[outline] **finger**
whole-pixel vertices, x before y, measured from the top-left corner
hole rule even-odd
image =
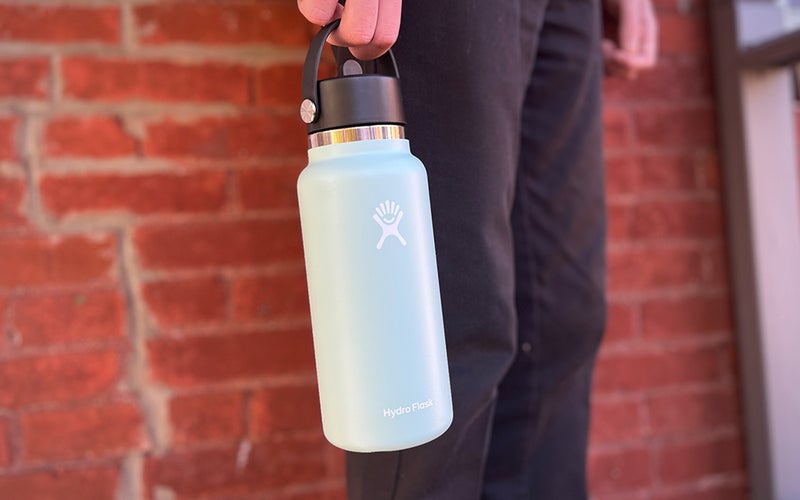
[[[348,0],[342,12],[341,23],[337,30],[333,32],[330,38],[332,44],[350,47],[358,47],[370,44],[374,36],[375,32],[378,14],[378,0]]]
[[[639,25],[637,11],[637,0],[621,0],[619,14],[619,40],[620,50],[629,53],[634,54],[638,52],[640,27]]]
[[[337,10],[338,0],[298,0],[298,8],[302,15],[311,23],[319,25],[324,25],[332,21]]]
[[[651,1],[645,1],[643,18],[644,22],[643,27],[643,42],[641,54],[647,62],[649,67],[655,66],[658,58],[658,23]]]
[[[402,0],[383,0],[379,2],[377,21],[373,38],[367,46],[351,49],[351,52],[358,58],[364,60],[369,60],[374,59],[382,55],[391,48],[397,39],[399,33],[401,16]]]

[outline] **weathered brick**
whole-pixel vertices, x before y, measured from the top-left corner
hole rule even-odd
[[[311,334],[305,330],[282,331],[228,334],[219,334],[210,336],[175,338],[158,338],[149,341],[147,345],[152,376],[157,380],[175,387],[185,387],[293,373],[300,374],[313,372],[313,360]]]
[[[308,295],[305,277],[302,272],[295,273],[256,277],[247,277],[239,279],[234,282],[232,292],[233,310],[235,319],[244,321],[307,318],[309,314]]]
[[[36,296],[28,296],[12,302],[12,326],[18,335],[22,346],[49,345],[83,341],[124,339],[126,315],[124,299],[119,292],[108,291]]]
[[[709,53],[709,31],[708,18],[704,16],[673,14],[661,14],[658,19],[659,25],[659,52],[664,55],[705,55]]]
[[[47,124],[44,133],[44,149],[47,157],[78,157],[109,158],[123,156],[130,156],[136,153],[136,140],[126,132],[119,120],[109,116],[93,116],[89,117],[61,117],[53,120]]]
[[[237,184],[242,205],[248,209],[297,209],[297,195],[296,184],[301,169],[296,167],[279,167],[281,168],[257,169],[245,169],[238,172],[237,177]]]
[[[53,500],[75,499],[88,500],[107,500],[114,497],[120,480],[118,467],[94,467],[64,470],[56,469],[38,472],[21,472],[5,475],[0,475],[0,498],[8,499]]]
[[[660,153],[656,155],[641,156],[641,167],[638,187],[641,193],[662,192],[687,192],[695,190],[697,186],[697,177],[695,163],[691,155],[681,154]]]
[[[720,202],[715,200],[708,201],[701,200],[697,201],[663,201],[641,202],[635,206],[635,222],[633,231],[636,238],[641,239],[700,238],[723,238],[722,206]]]
[[[640,187],[640,168],[637,159],[626,154],[625,156],[614,156],[605,159],[606,171],[606,191],[612,200],[617,196],[638,194]]]
[[[235,447],[206,450],[177,452],[161,457],[148,459],[145,465],[145,482],[149,492],[159,485],[175,492],[178,498],[197,498],[203,496],[223,497],[227,498],[246,495],[272,493],[281,488],[294,485],[306,485],[320,480],[328,475],[325,459],[325,446],[320,437],[255,443],[247,453],[240,454]]]
[[[659,339],[687,337],[713,333],[728,333],[732,331],[730,300],[728,295],[710,297],[698,296],[693,296],[677,299],[654,299],[643,303],[643,328],[645,336]]]
[[[704,273],[707,253],[698,248],[686,247],[655,247],[653,248],[638,248],[612,249],[609,254],[609,288],[613,291],[628,291],[654,289],[673,286],[683,286],[691,284],[704,284],[708,279]]]
[[[0,117],[0,160],[13,160],[17,159],[16,137],[18,120],[16,117]]]
[[[230,118],[206,118],[191,123],[177,122],[169,120],[151,124],[147,128],[147,137],[144,144],[144,151],[147,156],[177,158],[199,158],[220,159],[278,157],[291,154],[300,155],[306,153],[307,143],[306,136],[294,114],[288,115],[256,116],[245,116]]]
[[[652,461],[649,451],[643,447],[636,447],[627,449],[610,451],[594,452],[590,454],[588,467],[589,471],[589,480],[591,491],[596,493],[623,492],[646,488],[652,483]]]
[[[41,403],[83,400],[111,393],[119,380],[121,372],[121,362],[119,353],[113,350],[103,349],[74,353],[55,354],[6,360],[0,363],[0,387],[4,388],[0,393],[0,407],[21,407]]]
[[[237,104],[247,104],[249,97],[249,69],[242,65],[211,63],[189,65],[158,61],[76,57],[63,61],[64,95],[71,97],[96,101],[128,101],[133,99],[159,101],[226,102]]]
[[[13,5],[0,5],[0,40],[51,42],[117,42],[119,38],[119,9],[115,7],[102,7],[59,5],[35,5],[31,4]]]
[[[321,429],[321,422],[318,393],[315,385],[272,387],[256,392],[251,400],[252,412],[250,421],[252,434],[255,438],[273,435],[288,431],[312,430]]]
[[[6,467],[11,463],[12,455],[10,439],[10,430],[7,421],[0,419],[0,469]]]
[[[641,72],[635,80],[630,80],[622,78],[609,78],[604,81],[604,97],[607,102],[626,102],[630,103],[649,102],[681,102],[710,100],[712,94],[711,65],[706,61],[693,60],[676,62],[662,60],[651,70]]]
[[[106,280],[113,276],[112,268],[116,260],[116,243],[113,237],[105,234],[90,235],[46,236],[18,237],[0,239],[0,287],[16,287],[83,283],[91,281]]]
[[[630,147],[632,143],[631,118],[630,113],[622,108],[609,106],[605,108],[603,115],[603,123],[604,145],[605,149],[610,150],[624,149]]]
[[[608,227],[607,231],[609,240],[613,243],[629,241],[633,239],[635,224],[635,209],[629,203],[615,203],[611,202],[607,206]]]
[[[183,326],[224,321],[227,315],[227,293],[225,283],[218,277],[151,282],[143,285],[143,294],[150,312],[162,326]]]
[[[301,85],[303,68],[301,65],[290,65],[285,64],[271,66],[259,70],[256,75],[256,104],[270,106],[298,106],[302,99]]]
[[[230,4],[205,1],[188,3],[159,3],[137,6],[134,11],[140,41],[147,44],[156,44],[184,42],[215,44],[271,43],[284,45],[306,46],[309,40],[309,26],[296,9],[296,5],[290,2],[273,1],[244,4]]]
[[[637,132],[638,141],[643,145],[649,146],[694,148],[703,147],[713,148],[716,143],[716,133],[713,109],[709,106],[680,107],[675,105],[667,107],[650,107],[638,109],[634,114],[634,121]]]
[[[594,388],[597,393],[624,393],[653,390],[666,387],[680,387],[695,384],[719,383],[729,375],[724,365],[724,349],[716,346],[709,347],[686,347],[678,349],[661,349],[641,352],[637,351],[609,352],[600,354],[594,380]]]
[[[663,483],[667,484],[694,481],[716,475],[743,470],[743,445],[739,437],[720,437],[711,439],[705,438],[687,441],[665,444],[658,454],[658,475]]]
[[[739,413],[738,400],[734,390],[728,389],[712,389],[674,394],[653,395],[648,398],[649,427],[654,435],[677,435],[691,433],[711,432],[723,427],[731,427],[739,424]]]
[[[106,405],[82,407],[75,409],[45,411],[25,414],[20,418],[24,444],[23,457],[26,462],[45,462],[65,460],[119,456],[134,450],[146,449],[146,442],[142,426],[143,420],[140,410],[136,405],[128,403],[118,403]]]
[[[0,97],[27,98],[41,99],[48,97],[49,65],[48,59],[41,57],[30,58],[0,59]]]
[[[214,393],[173,397],[170,401],[169,406],[170,421],[172,428],[172,445],[182,445],[209,442],[230,441],[240,439],[244,431],[244,414],[243,397],[241,393]]]
[[[636,306],[629,304],[619,303],[611,301],[608,307],[608,316],[604,340],[605,343],[626,341],[635,338],[638,333],[636,326]]]
[[[26,185],[24,179],[16,178],[0,177],[0,229],[26,225],[26,218],[22,211],[22,203],[26,193]]]
[[[163,225],[148,225],[140,226],[135,233],[134,239],[143,265],[148,268],[167,268],[174,269],[199,268],[211,266],[234,266],[261,265],[282,260],[292,260],[301,258],[301,241],[298,221],[294,219],[284,220],[262,220],[215,221],[205,223],[187,223]]]
[[[107,211],[126,211],[138,214],[199,212],[219,211],[223,208],[227,200],[226,185],[226,173],[219,171],[193,171],[180,173],[160,173],[127,175],[111,174],[47,175],[40,182],[42,198],[47,209],[55,214],[64,215],[73,213]]]

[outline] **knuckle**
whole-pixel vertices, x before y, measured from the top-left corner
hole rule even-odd
[[[335,0],[332,2],[328,0],[298,0],[298,7],[302,15],[310,22],[314,24],[321,25],[325,24],[329,21],[335,8]]]

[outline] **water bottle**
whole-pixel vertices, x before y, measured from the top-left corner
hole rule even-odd
[[[309,163],[298,179],[298,195],[310,302],[315,355],[324,435],[333,445],[346,450],[360,452],[393,451],[417,446],[439,437],[452,423],[452,405],[426,172],[421,162],[410,153],[409,143],[404,137],[404,121],[397,68],[391,52],[372,62],[360,62],[353,58],[340,65],[338,77],[317,82],[320,57],[328,35],[339,25],[337,20],[322,29],[312,42],[304,67],[301,114],[309,133]],[[363,73],[370,68],[377,73]]]

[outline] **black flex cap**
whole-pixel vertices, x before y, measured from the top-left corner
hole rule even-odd
[[[301,105],[301,116],[307,125],[307,130],[309,134],[327,130],[360,126],[383,124],[405,125],[398,71],[393,55],[390,51],[374,61],[362,62],[357,60],[345,49],[336,49],[339,74],[334,78],[317,81],[320,58],[328,36],[339,24],[340,20],[336,20],[321,29],[312,42],[305,61],[302,86],[303,94],[303,101]]]

